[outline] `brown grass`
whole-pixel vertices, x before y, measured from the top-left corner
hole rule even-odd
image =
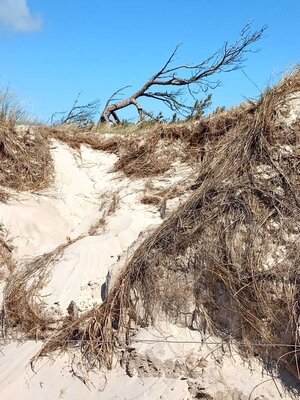
[[[176,160],[194,165],[198,165],[218,140],[236,125],[244,113],[249,114],[253,112],[254,105],[248,103],[228,111],[223,111],[197,121],[172,124],[162,123],[151,123],[135,124],[110,128],[104,125],[97,127],[92,131],[83,133],[79,129],[62,127],[45,129],[48,136],[66,143],[72,148],[79,149],[81,144],[89,145],[96,150],[106,151],[118,155],[118,159],[114,167],[114,171],[121,171],[128,176],[139,178],[155,176],[168,171]]]
[[[129,137],[123,140],[122,146],[119,150],[119,158],[115,165],[114,170],[123,172],[128,176],[140,177],[153,176],[166,172],[170,167],[175,157],[173,147],[169,142],[169,146],[160,139],[160,135],[154,132],[150,137],[141,136],[135,137]]]
[[[9,190],[24,191],[38,191],[48,186],[52,179],[53,173],[53,166],[49,144],[45,137],[37,132],[34,134],[28,130],[22,132],[16,128],[13,122],[7,122],[2,120],[0,123],[0,201],[4,201],[8,199],[9,195]]]
[[[300,344],[298,335],[300,308],[299,268],[300,254],[298,243],[300,232],[300,179],[298,171],[299,159],[299,126],[289,128],[280,122],[277,113],[287,95],[300,89],[300,70],[298,69],[265,95],[249,112],[242,113],[232,126],[224,131],[219,139],[210,144],[210,151],[203,154],[203,159],[199,166],[199,175],[194,194],[152,234],[138,248],[119,276],[106,301],[65,327],[54,336],[62,348],[72,338],[87,340],[80,346],[88,362],[97,362],[111,366],[113,354],[130,338],[130,327],[133,323],[144,326],[155,322],[156,316],[162,313],[177,323],[201,330],[208,329],[215,333],[236,339],[247,354],[260,354],[266,361],[270,358],[286,368],[295,375],[299,376],[299,350],[294,346]],[[50,344],[45,347],[45,352],[53,350],[58,345]]]
[[[63,255],[66,248],[85,236],[81,235],[76,238],[71,240],[59,246],[50,252],[18,265],[15,269],[10,269],[11,273],[7,280],[7,284],[5,289],[2,315],[3,317],[4,334],[7,335],[12,329],[16,329],[21,333],[27,337],[38,339],[42,339],[46,338],[55,330],[59,329],[59,326],[63,319],[55,318],[45,309],[45,303],[39,294],[51,276],[51,266],[55,264]],[[106,219],[117,211],[119,203],[119,197],[117,193],[113,193],[104,197],[100,210],[103,211],[102,218],[90,228],[88,235],[96,235],[102,233],[105,229]],[[0,268],[3,262],[8,260],[1,258],[2,250],[12,249],[9,245],[2,240],[0,234]],[[4,254],[8,256],[7,251]]]
[[[200,121],[169,124],[165,123],[156,124],[152,124],[150,129],[133,133],[124,137],[119,147],[118,154],[119,158],[115,166],[115,171],[122,171],[128,176],[133,176],[138,178],[155,176],[169,170],[174,162],[179,161],[187,163],[194,166],[199,164],[203,159],[206,153],[210,151],[210,147],[215,145],[218,140],[237,124],[243,113],[252,113],[253,105],[246,104],[239,107],[201,119]]]
[[[28,337],[34,339],[47,337],[47,334],[52,330],[51,325],[56,322],[51,315],[47,315],[45,311],[45,305],[39,295],[40,291],[44,286],[49,274],[49,266],[59,259],[63,253],[64,249],[73,242],[71,242],[60,246],[51,252],[19,265],[12,274],[8,278],[4,294],[3,311],[2,309],[4,334],[8,334],[10,328],[14,328]]]
[[[79,150],[81,145],[82,144],[90,146],[93,150],[105,151],[111,153],[117,153],[118,151],[120,139],[118,135],[109,137],[105,137],[99,133],[89,132],[82,132],[78,128],[62,126],[62,127],[53,128],[53,127],[44,128],[45,135],[49,138],[52,138],[68,144],[72,148]]]
[[[106,132],[102,132],[103,127],[99,132],[90,132],[84,133],[74,129],[67,129],[64,127],[55,129],[51,128],[46,129],[46,133],[48,137],[56,139],[66,143],[72,148],[79,149],[81,144],[87,145],[91,146],[94,150],[99,150],[117,154],[119,158],[114,168],[115,171],[122,171],[128,176],[140,177],[146,175],[155,175],[169,169],[172,160],[171,153],[168,155],[164,148],[161,151],[161,156],[159,160],[154,160],[160,140],[160,134],[154,130],[156,125],[150,124],[150,127],[137,130],[136,125],[131,126],[118,130],[118,133],[113,133],[114,129],[106,128]]]
[[[8,336],[13,331],[23,334],[25,337],[33,339],[44,339],[58,329],[64,320],[46,310],[46,304],[40,294],[41,289],[45,286],[51,277],[51,267],[60,260],[63,256],[65,249],[83,238],[83,234],[71,240],[70,239],[65,243],[59,246],[52,251],[23,262],[11,269],[11,274],[7,277],[3,303],[2,318],[3,335]]]
[[[132,131],[130,135],[109,136],[94,132],[88,133],[48,129],[46,135],[68,143],[79,150],[81,142],[99,150],[111,151],[120,157],[114,168],[130,176],[142,177],[155,175],[170,168],[175,159],[180,159],[198,166],[198,178],[190,198],[166,219],[162,225],[146,238],[125,266],[105,302],[72,321],[65,319],[53,332],[51,316],[45,315],[43,304],[38,298],[38,293],[47,278],[49,264],[62,254],[65,244],[47,255],[38,258],[13,273],[6,288],[4,306],[4,324],[7,328],[16,327],[30,337],[51,338],[55,340],[44,347],[45,353],[58,348],[66,348],[72,340],[82,340],[81,349],[88,363],[100,363],[111,367],[114,354],[130,340],[132,325],[143,326],[154,323],[158,315],[162,314],[176,323],[201,331],[205,330],[237,340],[245,354],[258,354],[266,360],[271,359],[299,377],[299,347],[300,283],[300,182],[299,123],[288,128],[278,117],[287,96],[300,90],[300,70],[297,69],[274,88],[267,91],[257,103],[250,103],[229,111],[221,112],[194,123],[150,125],[149,129]],[[6,126],[0,129],[0,185],[19,190],[37,190],[48,182],[49,153],[45,146],[38,150],[38,139],[26,134],[21,141],[13,126]],[[150,194],[144,201],[154,202],[171,194],[167,192]],[[90,234],[95,234],[100,226],[93,226]],[[113,201],[110,209],[117,208],[117,201]]]
[[[160,205],[162,202],[162,197],[152,194],[144,194],[141,199],[141,203],[146,204],[156,205]]]
[[[13,271],[15,265],[14,264],[14,260],[13,262],[12,255],[13,247],[7,237],[6,233],[0,225],[0,280],[4,280],[9,273]]]

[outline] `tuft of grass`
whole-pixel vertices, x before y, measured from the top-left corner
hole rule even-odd
[[[38,191],[48,186],[52,180],[53,176],[53,165],[49,143],[43,135],[38,132],[32,132],[29,128],[24,130],[19,129],[11,122],[2,122],[0,126],[0,199],[5,201],[9,196],[9,190],[20,191]]]
[[[6,89],[0,91],[0,124],[9,122],[12,123],[17,123],[28,122],[29,118],[28,113],[24,109],[20,102],[10,89],[8,86]]]
[[[9,199],[13,191],[25,191],[23,190],[38,191],[48,186],[52,179],[53,173],[53,165],[51,156],[49,143],[43,135],[37,131],[16,125],[29,122],[29,116],[24,110],[19,102],[11,91],[8,88],[0,93],[0,201],[5,202]]]
[[[141,203],[146,204],[156,205],[160,205],[162,201],[162,198],[159,196],[152,194],[144,194],[141,199]]]
[[[7,234],[3,228],[1,224],[0,225],[0,280],[5,279],[9,272],[12,272],[14,268],[14,263],[12,259],[12,252],[13,248],[9,240],[7,240]]]

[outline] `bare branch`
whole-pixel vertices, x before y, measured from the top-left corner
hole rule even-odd
[[[124,95],[121,92],[125,89],[132,87],[130,86],[132,85],[128,85],[126,86],[125,86],[119,89],[112,94],[106,103],[104,108],[106,108],[112,101],[116,101],[116,99],[114,97],[118,94]]]
[[[51,115],[51,123],[62,124],[68,124],[72,123],[80,125],[87,125],[93,123],[93,119],[98,112],[100,100],[97,99],[87,104],[83,105],[77,105],[81,94],[81,92],[79,92],[69,112],[63,111],[65,112],[57,112]],[[61,118],[55,122],[55,117],[59,115],[64,115],[67,114],[66,116]]]

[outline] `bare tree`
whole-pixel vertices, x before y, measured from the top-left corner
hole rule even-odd
[[[107,102],[101,115],[99,122],[111,122],[111,117],[115,123],[121,122],[116,112],[131,105],[136,107],[141,121],[146,117],[153,119],[157,119],[154,115],[143,108],[138,100],[145,97],[160,101],[170,108],[172,111],[177,112],[182,115],[191,110],[190,106],[186,104],[181,100],[183,95],[187,93],[194,98],[200,92],[205,92],[210,89],[213,89],[220,85],[220,80],[211,80],[212,77],[221,72],[230,72],[242,68],[245,58],[246,53],[251,52],[249,46],[261,39],[266,28],[265,26],[258,30],[252,33],[250,24],[246,24],[242,30],[237,40],[231,44],[225,42],[222,48],[217,51],[208,58],[201,62],[196,64],[185,64],[172,66],[179,47],[178,44],[162,68],[154,75],[137,91],[127,98],[119,101],[115,100],[115,96],[128,86],[116,91]],[[151,91],[153,87],[167,88],[165,90]],[[174,90],[168,90],[168,88],[174,88]]]

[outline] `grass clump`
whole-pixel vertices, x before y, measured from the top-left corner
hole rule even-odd
[[[9,189],[17,191],[38,191],[48,186],[52,180],[53,174],[53,165],[51,156],[49,143],[43,135],[37,132],[33,133],[28,129],[18,129],[13,122],[5,122],[1,121],[0,127],[0,200],[5,201],[9,196]]]
[[[10,91],[9,87],[4,90],[0,91],[0,124],[6,122],[14,122],[12,123],[27,121],[28,119],[28,115],[14,94]]]
[[[53,168],[49,143],[41,133],[31,131],[29,127],[26,127],[18,124],[28,123],[28,115],[19,102],[9,89],[0,92],[0,201],[7,201],[11,194],[11,190],[16,191],[37,191],[47,187],[52,178],[53,172]]]

